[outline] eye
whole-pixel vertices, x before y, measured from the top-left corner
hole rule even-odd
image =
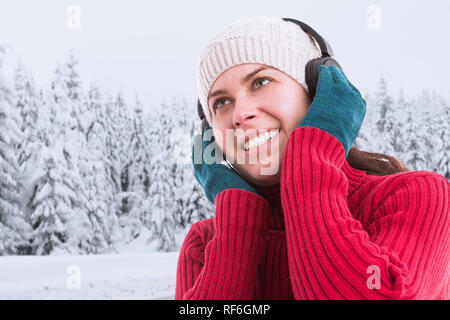
[[[255,80],[253,84],[256,85],[254,84],[263,83],[261,82],[266,80],[270,82],[271,80],[267,78],[259,78]]]
[[[219,109],[221,108],[220,103],[221,102],[228,100],[227,98],[220,98],[215,101],[213,107],[214,105],[214,109]]]

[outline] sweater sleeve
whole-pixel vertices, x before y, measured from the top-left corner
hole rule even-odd
[[[214,221],[214,235],[208,243],[204,243],[203,237],[198,231],[198,226],[190,230],[182,246],[178,260],[176,292],[175,299],[197,300],[256,299],[255,292],[257,277],[257,272],[263,253],[267,246],[267,239],[268,223],[270,215],[270,206],[266,199],[251,192],[237,189],[227,189],[217,195],[215,204],[216,210]]]
[[[371,206],[373,220],[366,229],[352,215],[347,205],[348,180],[342,169],[345,158],[345,151],[341,143],[326,131],[311,127],[302,127],[294,130],[289,138],[283,161],[281,184],[282,205],[285,218],[289,269],[293,291],[296,299],[434,299],[448,282],[450,257],[449,201],[450,195],[449,183],[443,176],[433,172],[419,171],[399,174],[385,190]]]

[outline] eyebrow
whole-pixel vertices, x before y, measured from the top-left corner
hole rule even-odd
[[[253,76],[261,71],[262,71],[269,68],[264,66],[257,69],[246,75],[241,81],[241,85],[243,85],[249,81]],[[218,95],[227,93],[227,91],[225,90],[220,89],[211,93],[208,98],[208,101],[212,98]]]

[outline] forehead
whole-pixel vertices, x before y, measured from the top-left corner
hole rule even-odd
[[[242,64],[234,66],[228,69],[221,74],[218,78],[218,79],[223,76],[230,75],[236,75],[240,74],[245,75],[251,72],[261,68],[265,68],[267,70],[278,72],[282,72],[277,69],[267,65],[262,64],[250,63],[245,63],[247,64]]]
[[[221,74],[217,78],[212,85],[211,90],[216,89],[219,85],[227,83],[234,84],[239,84],[239,81],[251,73],[262,68],[266,68],[261,72],[268,72],[276,74],[283,76],[284,74],[283,72],[273,67],[266,65],[262,64],[250,63],[245,63],[247,64],[242,64],[234,66],[228,69]]]

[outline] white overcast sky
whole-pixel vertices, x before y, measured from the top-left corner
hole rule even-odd
[[[386,77],[392,93],[396,95],[401,87],[408,96],[417,96],[425,87],[450,98],[450,58],[450,0],[398,0],[394,1],[338,0],[307,1],[301,0],[260,0],[256,1],[228,0],[219,1],[211,0],[144,1],[132,0],[57,0],[0,0],[0,44],[8,48],[4,67],[7,78],[11,76],[18,58],[30,69],[40,86],[48,86],[57,62],[65,59],[69,51],[73,49],[80,62],[79,69],[85,88],[94,80],[103,88],[115,93],[122,88],[130,105],[134,103],[134,93],[138,93],[147,109],[160,103],[163,98],[169,100],[174,96],[196,99],[196,70],[201,52],[209,39],[224,26],[238,19],[260,15],[296,18],[311,25],[332,45],[335,55],[352,83],[364,93],[375,91],[381,73]],[[71,4],[80,7],[80,30],[69,30],[66,25],[69,15],[66,11]],[[380,10],[379,29],[369,28],[366,21],[373,21],[367,11],[369,5],[376,5]]]

